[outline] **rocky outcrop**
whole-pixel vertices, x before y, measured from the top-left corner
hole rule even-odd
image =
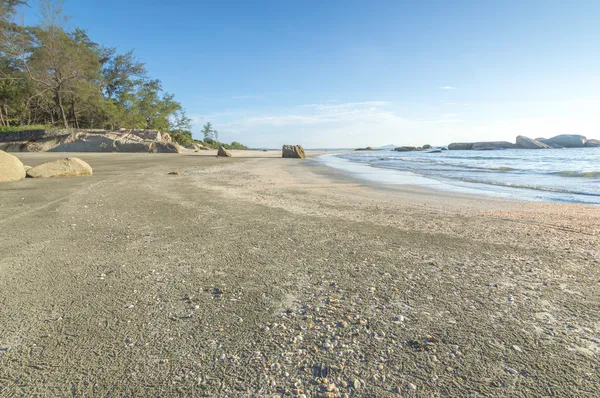
[[[217,157],[232,157],[231,153],[222,146],[219,146],[218,153],[217,152]]]
[[[586,141],[584,146],[587,147],[600,147],[600,140],[595,139],[591,139]]]
[[[448,145],[448,150],[471,150],[473,146],[473,143],[452,143]]]
[[[371,151],[374,149],[370,146],[366,146],[368,147],[355,149],[355,151]]]
[[[67,177],[78,176],[92,176],[92,168],[84,161],[78,158],[66,158],[51,162],[45,163],[41,165],[34,167],[27,171],[27,176],[33,178]]]
[[[516,145],[512,143],[504,141],[495,141],[493,142],[479,142],[473,143],[472,150],[488,150],[507,149],[511,149],[516,147]]]
[[[549,146],[549,148],[557,149],[561,149],[564,148],[563,146],[553,143],[548,139],[544,138],[536,138],[536,141],[538,141]]]
[[[516,147],[522,149],[546,149],[550,146],[537,140],[533,139],[520,135],[516,137]]]
[[[180,153],[182,148],[184,148],[175,143],[171,142],[158,141],[154,143],[154,152],[157,153]]]
[[[394,149],[394,151],[401,152],[405,152],[416,151],[417,149],[416,147],[408,146],[402,146]]]
[[[282,157],[285,158],[297,158],[304,159],[306,156],[305,152],[302,146],[298,145],[284,145],[282,149]]]
[[[8,182],[19,181],[25,178],[26,174],[24,167],[21,161],[16,157],[3,151],[0,151],[0,182]]]
[[[47,151],[60,152],[121,152],[178,153],[182,151],[182,147],[173,142],[169,134],[153,130],[122,130],[114,132],[91,130],[55,130],[49,131],[39,130],[14,133],[6,133],[0,134],[0,149],[12,152],[43,152]]]
[[[168,133],[155,130],[141,130],[137,129],[131,130],[123,130],[123,129],[119,132],[131,135],[136,136],[144,140],[158,141],[169,142],[173,142],[171,137]]]
[[[192,145],[187,146],[187,148],[196,152],[204,150],[209,150],[211,149],[203,145],[196,143],[190,144]]]
[[[587,140],[585,136],[580,135],[576,135],[562,134],[564,135],[559,135],[551,138],[540,141],[550,146],[558,146],[568,148],[579,148],[584,147]]]
[[[432,146],[428,144],[424,145],[422,147],[423,150],[427,150],[432,149]]]

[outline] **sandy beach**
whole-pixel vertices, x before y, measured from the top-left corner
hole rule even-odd
[[[95,169],[92,177],[32,179],[0,185],[0,397],[144,397],[148,396],[299,397],[440,397],[507,396],[600,397],[600,208],[596,206],[513,201],[398,185],[381,185],[364,181],[311,160],[281,159],[279,152],[233,151],[235,157],[223,160],[210,151],[197,154],[76,154]],[[63,157],[62,153],[17,153],[23,163],[32,166]]]

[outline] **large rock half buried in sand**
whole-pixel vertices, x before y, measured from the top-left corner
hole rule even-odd
[[[92,176],[92,168],[84,161],[78,158],[65,158],[53,162],[45,163],[36,167],[34,167],[27,171],[27,176],[34,178],[65,177],[78,176]]]
[[[223,146],[220,146],[218,150],[217,156],[220,157],[230,157],[232,156],[230,152],[226,150]]]
[[[284,145],[282,149],[282,157],[285,158],[297,158],[304,159],[306,156],[303,147],[299,145]]]
[[[0,151],[0,182],[10,182],[17,181],[21,180],[25,178],[25,170],[23,165],[21,161],[16,157],[3,151]]]

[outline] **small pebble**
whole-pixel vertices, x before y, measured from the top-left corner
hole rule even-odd
[[[522,350],[519,346],[515,345],[513,345],[512,348],[517,351],[520,352],[522,352]]]
[[[412,383],[408,383],[407,388],[408,389],[414,391],[416,391],[417,387]]]

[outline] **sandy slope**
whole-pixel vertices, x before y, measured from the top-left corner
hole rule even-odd
[[[94,169],[94,177],[25,181],[0,185],[0,396],[10,396],[323,396],[535,396],[600,396],[600,252],[600,211],[597,207],[517,202],[427,191],[410,187],[369,185],[312,162],[276,158],[277,153],[241,152],[255,158],[217,159],[208,155],[80,154]],[[31,167],[61,154],[17,154]],[[182,177],[166,175],[171,171],[181,171]]]

